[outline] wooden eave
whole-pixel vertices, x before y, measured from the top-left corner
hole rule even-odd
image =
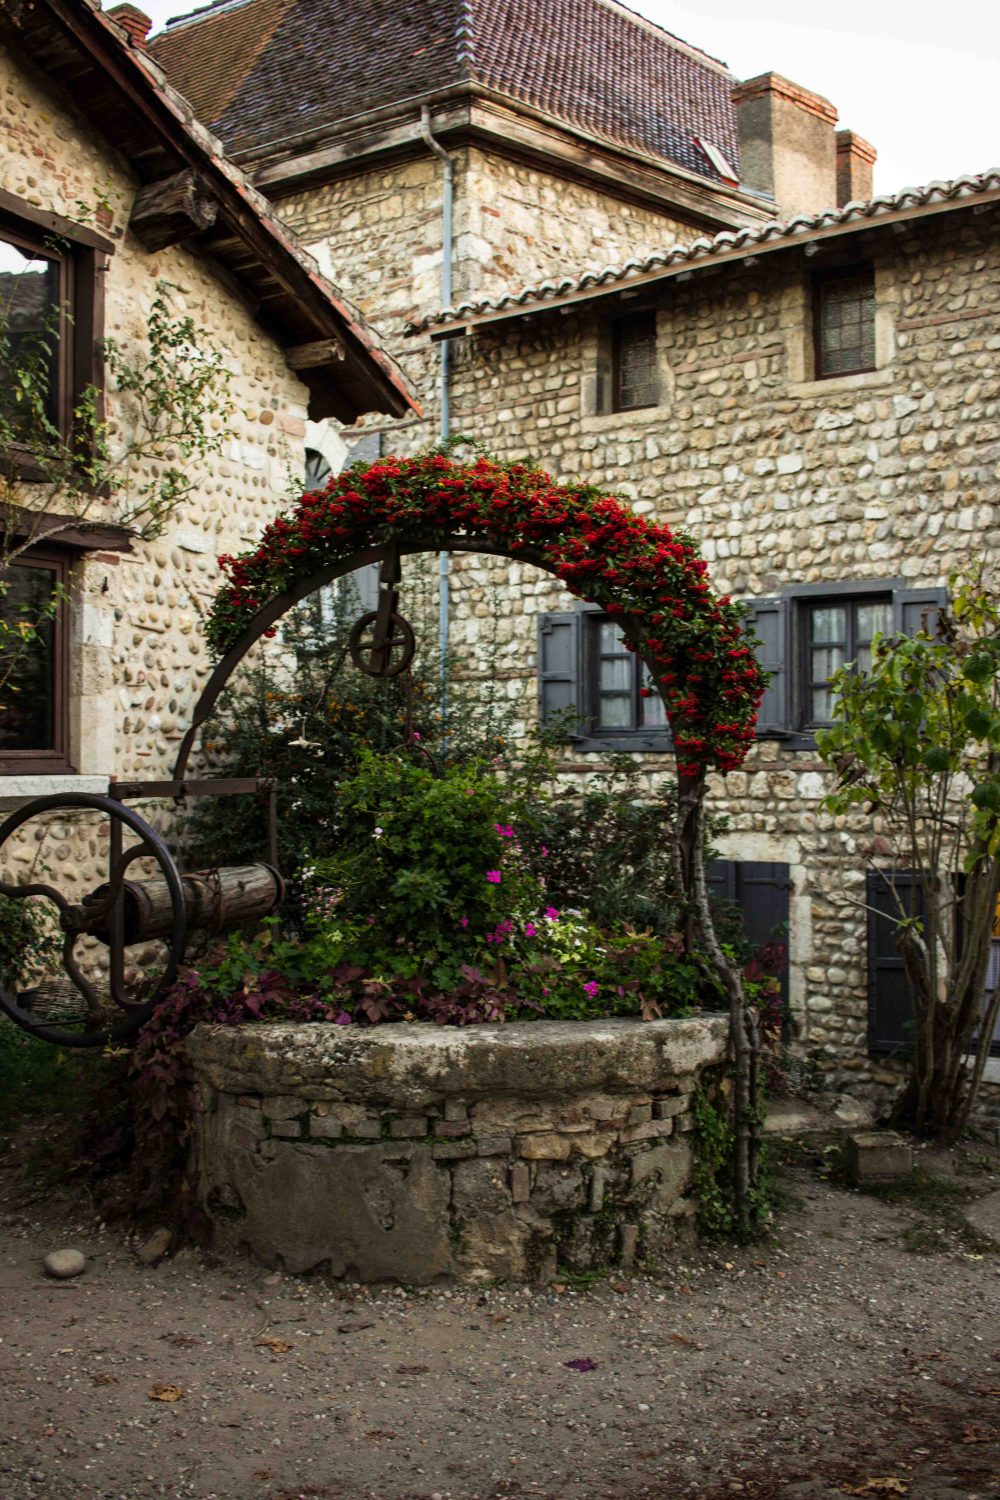
[[[263,192],[276,199],[372,168],[379,163],[427,153],[420,131],[420,102],[429,105],[434,136],[452,151],[471,143],[614,195],[702,229],[731,229],[773,218],[775,204],[743,189],[693,173],[677,164],[572,127],[534,108],[476,84],[464,83],[408,103],[404,114],[397,105],[380,109],[352,122],[349,129],[334,127],[326,137],[274,145],[237,155]]]
[[[310,392],[309,413],[316,420],[330,416],[350,425],[362,414],[376,411],[398,417],[419,410],[396,364],[375,343],[358,315],[315,271],[263,199],[223,157],[219,144],[191,114],[186,102],[163,82],[159,67],[147,54],[122,40],[123,34],[88,0],[0,0],[0,32],[13,40],[19,55],[69,95],[69,102],[125,158],[141,185],[159,182],[183,171],[193,171],[219,206],[214,225],[183,242],[229,278],[257,320],[284,349],[324,339],[338,339],[345,350],[341,360],[300,373]]]

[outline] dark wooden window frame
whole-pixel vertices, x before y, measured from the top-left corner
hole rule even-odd
[[[810,620],[814,611],[825,608],[843,608],[846,613],[844,651],[844,662],[855,661],[859,644],[856,619],[858,607],[866,604],[887,603],[891,612],[893,603],[892,588],[875,586],[856,593],[835,589],[826,594],[812,598],[800,598],[797,602],[795,620],[799,662],[798,677],[798,701],[796,705],[795,719],[801,733],[814,737],[815,730],[829,727],[833,721],[814,719],[811,714],[813,688],[822,687],[827,679],[820,681],[813,679],[811,668],[813,643],[810,630]],[[861,640],[860,645],[870,644]],[[837,642],[820,644],[842,644]]]
[[[608,623],[609,617],[596,610],[585,611],[583,647],[584,701],[587,719],[595,736],[602,738],[645,736],[653,734],[666,735],[666,727],[642,724],[643,686],[643,664],[635,652],[628,651],[623,642],[620,650],[610,653],[601,649],[600,634],[602,625]],[[631,722],[625,726],[604,725],[601,721],[601,701],[605,694],[600,681],[601,664],[604,659],[625,660],[629,668],[629,687],[623,690],[621,696],[628,694]]]
[[[65,773],[75,771],[70,759],[69,728],[70,634],[71,628],[70,609],[67,597],[74,557],[71,551],[53,547],[39,546],[25,551],[9,567],[24,567],[44,569],[55,573],[55,585],[64,592],[53,618],[52,663],[52,746],[46,749],[9,750],[0,746],[0,775]]]
[[[611,328],[611,411],[617,413],[655,408],[659,403],[659,374],[657,362],[657,318],[655,309],[645,309],[628,313],[615,319]],[[651,336],[653,348],[653,394],[651,400],[624,404],[622,400],[622,347],[630,332],[640,328]]]
[[[60,262],[60,315],[56,422],[64,440],[71,434],[73,413],[83,392],[90,386],[97,390],[97,420],[103,417],[104,368],[103,347],[105,271],[114,243],[90,228],[56,214],[38,210],[0,188],[0,233],[12,242]],[[30,454],[15,447],[10,456],[18,473],[27,481],[44,480],[47,476]]]
[[[824,369],[822,330],[824,289],[834,282],[865,279],[870,281],[874,298],[875,288],[875,272],[872,262],[860,262],[822,269],[813,273],[811,278],[814,378],[818,380],[832,379],[858,374],[869,373],[878,367],[874,358],[872,364],[860,365],[848,370],[829,370]],[[875,342],[876,330],[873,326],[873,349]],[[877,313],[877,307],[873,312],[873,325]]]

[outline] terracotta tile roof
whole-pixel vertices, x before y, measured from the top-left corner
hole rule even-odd
[[[222,0],[175,22],[150,45],[167,72],[234,152],[258,153],[277,142],[305,144],[361,114],[467,84],[482,86],[546,112],[567,125],[676,163],[714,181],[720,176],[696,138],[712,142],[729,162],[738,165],[738,138],[731,94],[733,80],[725,66],[612,0],[340,0]]]
[[[888,221],[924,216],[986,201],[1000,201],[1000,167],[981,174],[972,174],[864,201],[858,201],[814,215],[800,215],[788,220],[719,234],[674,247],[669,250],[579,276],[547,280],[521,290],[444,309],[406,325],[405,334],[462,332],[478,323],[528,315],[554,307],[630,288],[636,283],[670,278],[722,261],[744,261],[756,255]]]

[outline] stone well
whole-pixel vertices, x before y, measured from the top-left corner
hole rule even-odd
[[[692,1197],[692,1096],[698,1086],[717,1092],[728,1040],[725,1016],[654,1021],[541,1022],[450,1028],[401,1023],[369,1029],[328,1024],[261,1024],[237,1028],[200,1026],[187,1043],[197,1099],[191,1168],[197,1197],[210,1218],[215,1243],[298,1273],[322,1268],[337,1277],[422,1284],[438,1279],[549,1278],[559,1265],[577,1271],[613,1264],[654,1266],[694,1233],[696,1205]]]

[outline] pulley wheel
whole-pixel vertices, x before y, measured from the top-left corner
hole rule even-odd
[[[362,616],[351,629],[348,645],[352,661],[359,670],[369,676],[388,678],[400,675],[411,664],[415,651],[415,634],[409,622],[393,611],[385,617],[384,628],[380,628],[379,611],[373,611]]]
[[[112,798],[100,795],[65,793],[34,799],[10,815],[0,826],[0,869],[9,868],[13,840],[22,827],[51,813],[96,813],[107,821],[108,875],[93,892],[74,902],[53,885],[29,879],[19,885],[0,878],[0,894],[15,901],[44,901],[53,904],[62,937],[62,976],[18,981],[10,969],[0,973],[0,1009],[25,1031],[48,1042],[68,1047],[99,1047],[127,1040],[139,1030],[174,980],[186,949],[187,929],[183,892],[178,869],[163,840],[139,814]],[[171,906],[170,931],[156,942],[161,951],[150,971],[137,979],[125,979],[123,888],[128,869],[141,859],[154,862],[167,887]],[[83,970],[76,945],[102,927],[110,934],[107,946],[107,978],[99,981]],[[28,847],[40,859],[45,837],[43,822]],[[59,837],[72,844],[72,830]],[[125,846],[128,833],[136,840]]]

